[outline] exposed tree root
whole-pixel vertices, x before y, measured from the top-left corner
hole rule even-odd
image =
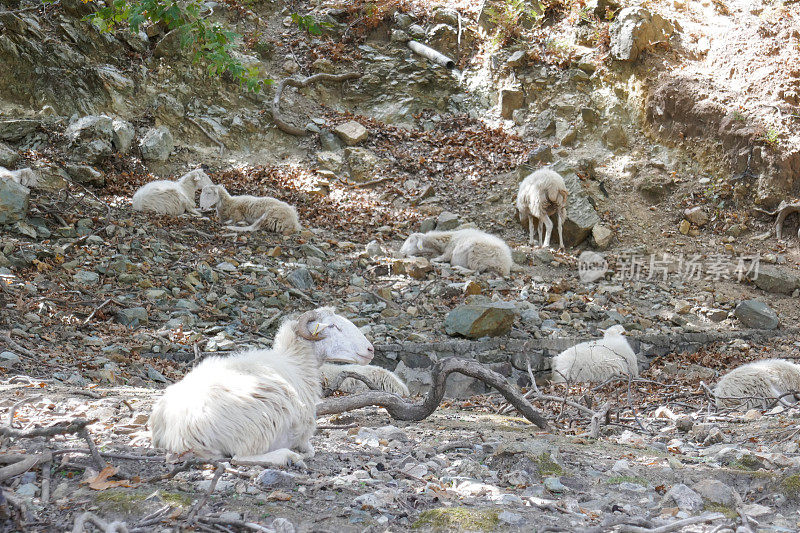
[[[361,73],[351,72],[350,73],[338,74],[321,73],[310,76],[300,80],[295,78],[287,78],[281,81],[276,90],[272,103],[272,112],[273,120],[278,128],[283,131],[292,135],[299,136],[305,136],[306,132],[305,128],[299,128],[288,123],[282,116],[280,112],[280,101],[285,87],[290,86],[299,88],[303,88],[313,83],[321,81],[332,81],[339,82],[361,77]]]
[[[800,212],[800,202],[789,203],[785,201],[781,201],[781,202],[776,210],[772,212],[760,209],[757,210],[772,216],[777,216],[775,223],[776,236],[778,240],[782,238],[783,226],[787,217],[794,213]],[[800,229],[798,232],[798,238],[800,238]]]
[[[367,406],[380,406],[385,408],[391,416],[399,420],[418,421],[423,420],[433,413],[440,404],[444,396],[446,381],[449,374],[456,372],[475,378],[494,388],[528,420],[542,429],[548,429],[547,421],[502,375],[489,369],[476,361],[456,358],[447,358],[436,363],[432,370],[432,388],[421,404],[408,403],[396,394],[380,391],[371,391],[353,395],[326,399],[317,406],[317,416],[336,414]]]

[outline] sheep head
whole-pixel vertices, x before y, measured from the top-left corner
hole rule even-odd
[[[406,257],[423,255],[428,254],[437,254],[440,252],[433,247],[429,246],[428,240],[424,233],[411,233],[403,244],[399,252]]]
[[[208,175],[204,171],[200,169],[196,169],[189,172],[182,176],[180,179],[181,182],[191,181],[195,189],[195,190],[202,189],[209,186],[213,186],[213,183]]]
[[[215,185],[208,185],[203,187],[200,197],[199,206],[201,210],[205,210],[210,209],[216,206],[220,200],[219,188],[223,186]]]
[[[320,361],[334,361],[360,364],[364,365],[369,363],[374,355],[374,348],[355,324],[343,317],[334,313],[333,308],[323,307],[305,313],[298,318],[295,328],[295,333],[301,338],[314,342],[315,353]]]
[[[624,335],[625,331],[624,326],[618,324],[603,330],[604,338],[610,337],[611,336],[615,336]]]

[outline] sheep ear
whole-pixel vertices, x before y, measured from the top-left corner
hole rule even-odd
[[[422,239],[417,239],[417,249],[420,251],[424,251],[424,243]]]

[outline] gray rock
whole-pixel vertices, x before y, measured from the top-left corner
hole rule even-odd
[[[353,146],[367,139],[368,135],[368,130],[361,124],[355,121],[349,121],[339,125],[333,131],[349,146]]]
[[[66,166],[66,173],[75,181],[86,185],[101,186],[105,185],[105,177],[102,173],[87,165],[83,165],[68,163]]]
[[[167,383],[169,380],[161,373],[153,367],[151,365],[147,364],[145,368],[147,378],[153,381],[163,383]]]
[[[420,223],[419,231],[423,233],[427,233],[427,232],[435,230],[437,222],[437,218],[430,217],[429,218],[423,219]]]
[[[293,489],[296,485],[295,476],[290,473],[284,471],[273,469],[264,469],[258,476],[255,481],[255,483],[266,489]]]
[[[38,121],[30,119],[0,119],[0,140],[9,141],[17,141],[36,131],[36,130],[39,125]]]
[[[327,257],[325,253],[317,247],[310,244],[305,243],[299,246],[299,251],[308,257],[314,257],[320,259],[324,259]]]
[[[12,368],[20,362],[20,357],[15,353],[8,351],[0,352],[0,367],[8,369]]]
[[[499,103],[501,111],[501,115],[503,118],[510,119],[514,111],[523,107],[525,100],[525,95],[521,87],[507,87],[499,89]]]
[[[111,143],[113,138],[112,119],[104,115],[88,115],[78,119],[70,124],[65,131],[65,135],[70,142],[87,142],[99,140]]]
[[[73,276],[73,280],[78,283],[84,285],[93,285],[97,284],[99,280],[99,276],[96,272],[86,271],[77,271]]]
[[[26,498],[33,498],[38,491],[38,486],[34,483],[24,483],[19,486],[15,489],[15,493],[19,496]]]
[[[602,138],[608,148],[614,150],[628,146],[628,139],[624,128],[619,124],[611,124],[603,133]]]
[[[549,146],[545,145],[543,146],[539,146],[529,153],[527,161],[528,165],[534,165],[535,163],[542,162],[547,163],[553,161],[552,148]]]
[[[666,493],[662,501],[662,508],[673,503],[683,510],[689,512],[694,512],[703,508],[703,501],[702,497],[689,487],[683,484],[676,484]]]
[[[21,220],[27,215],[29,208],[29,202],[30,190],[26,187],[10,179],[0,179],[0,224],[9,224]]]
[[[428,45],[446,56],[451,56],[457,51],[458,43],[458,33],[455,27],[447,24],[438,24],[429,30],[427,37]]]
[[[567,219],[564,223],[563,229],[565,246],[576,246],[586,239],[596,224],[600,223],[600,218],[589,200],[588,193],[583,189],[580,179],[574,172],[567,174],[561,173],[569,194],[569,200],[567,206]],[[557,232],[554,227],[551,245],[557,237]]]
[[[314,287],[313,279],[308,269],[304,268],[299,268],[288,275],[287,279],[292,286],[301,290],[308,290]]]
[[[526,55],[524,51],[520,50],[513,52],[506,62],[506,66],[511,68],[515,68],[523,65],[526,59]]]
[[[609,228],[600,224],[598,224],[593,227],[592,231],[592,235],[595,241],[596,246],[600,250],[606,250],[609,246],[613,237],[613,231]]]
[[[142,158],[146,160],[155,161],[166,161],[174,148],[174,139],[169,129],[165,126],[150,129],[146,132],[139,145]]]
[[[707,478],[703,479],[693,486],[693,489],[703,498],[713,503],[728,506],[734,506],[737,502],[737,495],[733,489],[724,483],[718,480]]]
[[[320,151],[316,153],[316,160],[319,167],[325,170],[328,170],[336,174],[340,174],[341,173],[345,163],[343,156],[340,152],[329,151],[325,150],[326,151]]]
[[[564,492],[568,489],[563,485],[558,477],[547,477],[544,481],[545,488],[551,492],[558,493]]]
[[[709,217],[703,206],[697,206],[692,208],[687,208],[684,212],[684,217],[690,222],[698,226],[703,226],[708,223]]]
[[[611,39],[611,54],[613,58],[618,60],[633,61],[652,43],[667,40],[675,30],[673,24],[658,14],[652,14],[647,9],[640,7],[631,7],[621,10],[611,25],[610,31]]]
[[[447,231],[452,230],[459,226],[460,222],[459,218],[456,214],[446,211],[444,211],[437,217],[436,228],[437,231]]]
[[[15,165],[20,159],[19,154],[7,145],[4,143],[0,143],[0,166],[7,167],[11,167]]]
[[[545,110],[539,114],[533,122],[533,123],[526,127],[526,134],[535,136],[536,137],[547,137],[552,135],[555,133],[556,129],[555,115],[553,111],[549,110]]]
[[[761,266],[752,276],[752,280],[757,287],[769,293],[788,294],[792,294],[796,289],[800,288],[800,276],[778,267],[768,266]]]
[[[379,241],[373,240],[367,244],[366,249],[366,253],[368,257],[373,258],[378,257],[384,255],[384,251],[378,242]]]
[[[493,303],[464,305],[456,308],[449,312],[445,320],[445,330],[448,335],[454,336],[458,335],[470,338],[493,337],[508,334],[518,314],[515,306],[509,302],[491,302]]]
[[[591,125],[595,125],[599,123],[600,119],[598,112],[593,109],[588,107],[583,107],[580,111],[582,119],[585,123]]]
[[[734,310],[734,314],[741,322],[747,328],[772,330],[778,328],[779,320],[777,314],[771,308],[761,301],[755,300],[746,300],[739,303]]]
[[[115,119],[112,123],[112,142],[115,149],[121,153],[127,153],[132,145],[135,134],[134,126],[129,122],[123,120]]]
[[[358,182],[364,182],[369,181],[375,178],[375,172],[380,162],[380,158],[371,151],[365,148],[357,147],[349,147],[345,149],[345,154],[350,170],[350,175],[352,179]]]
[[[135,307],[131,308],[119,310],[116,314],[117,321],[124,326],[135,327],[141,324],[146,324],[148,321],[148,315],[147,310],[143,307]]]

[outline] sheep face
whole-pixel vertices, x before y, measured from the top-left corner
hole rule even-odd
[[[400,250],[400,253],[405,256],[416,256],[428,254],[438,254],[439,251],[430,246],[423,233],[412,233],[403,244]]]
[[[200,209],[205,210],[210,209],[216,206],[220,199],[220,195],[219,193],[218,186],[214,185],[208,185],[203,187],[200,197],[199,203]]]
[[[374,357],[374,348],[357,326],[347,319],[334,313],[328,308],[317,309],[316,317],[307,323],[307,330],[320,338],[314,342],[315,354],[321,362],[330,361],[353,363],[364,365],[368,364]]]
[[[213,184],[210,178],[203,170],[197,169],[198,170],[191,171],[183,176],[180,180],[188,179],[192,180],[195,190],[202,189]]]

